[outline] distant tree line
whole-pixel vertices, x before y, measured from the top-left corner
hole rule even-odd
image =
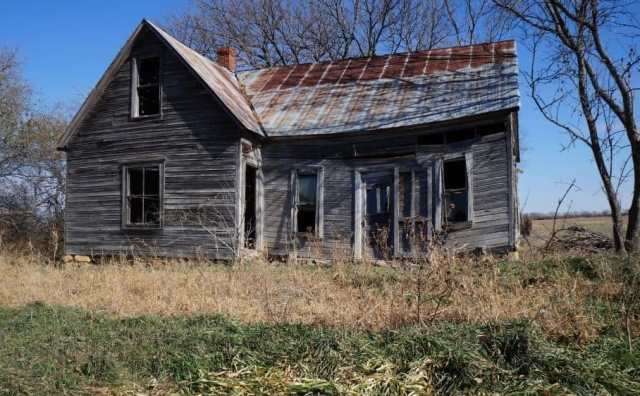
[[[580,218],[610,217],[611,215],[610,210],[590,211],[585,210],[583,211],[573,211],[565,213],[558,214],[557,218],[561,219]],[[554,212],[528,212],[523,215],[532,218],[530,219],[537,220],[552,219],[554,216]],[[628,213],[623,211],[622,216],[626,216]]]

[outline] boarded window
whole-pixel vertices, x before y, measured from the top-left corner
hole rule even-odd
[[[134,101],[137,105],[134,109],[134,116],[143,116],[156,115],[160,113],[160,62],[158,57],[152,58],[145,58],[137,60],[135,69],[137,83],[134,92],[135,96]]]
[[[465,158],[461,158],[444,162],[444,190],[445,218],[447,223],[457,223],[469,221],[468,216],[468,202],[469,198],[468,177]]]
[[[158,165],[152,165],[150,166],[130,166],[125,168],[126,188],[125,195],[126,225],[133,226],[159,226],[161,221],[160,166]]]
[[[317,195],[317,174],[298,174],[297,181],[297,201],[296,199],[297,232],[311,233],[315,233],[316,229]]]

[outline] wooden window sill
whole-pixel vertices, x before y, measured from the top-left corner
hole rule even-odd
[[[160,225],[125,225],[120,228],[125,231],[158,231],[163,229],[164,228]]]
[[[133,122],[137,121],[152,120],[162,120],[164,116],[160,113],[157,114],[144,115],[136,116],[131,116],[130,115],[129,120]]]
[[[296,231],[295,236],[299,238],[310,239],[323,240],[318,235],[314,233],[302,232],[297,232]]]

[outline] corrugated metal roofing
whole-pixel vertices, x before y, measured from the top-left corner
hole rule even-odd
[[[266,134],[270,136],[289,136],[327,134],[419,125],[519,107],[516,47],[512,40],[493,43],[366,58],[349,59],[333,62],[299,65],[240,72],[238,76]]]
[[[272,68],[241,72],[236,75],[186,46],[149,21],[143,20],[125,44],[71,122],[59,144],[61,148],[66,146],[113,76],[128,56],[134,40],[145,25],[153,29],[185,62],[201,79],[243,127],[262,136],[291,136],[328,134],[420,125],[519,107],[519,100],[515,41],[510,41],[392,55]]]

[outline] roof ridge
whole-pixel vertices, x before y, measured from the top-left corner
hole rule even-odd
[[[317,62],[309,62],[284,65],[279,65],[267,67],[260,67],[238,71],[237,73],[245,73],[265,70],[289,68],[297,66],[329,64],[335,62],[343,62],[353,60],[360,60],[378,58],[383,58],[391,56],[401,56],[406,55],[427,53],[432,51],[449,50],[460,48],[470,48],[488,45],[494,45],[500,43],[516,43],[516,39],[504,39],[506,40],[489,41],[478,43],[434,48],[414,51],[392,52],[385,54],[378,54],[370,56],[361,56],[351,57],[333,60],[328,60]]]

